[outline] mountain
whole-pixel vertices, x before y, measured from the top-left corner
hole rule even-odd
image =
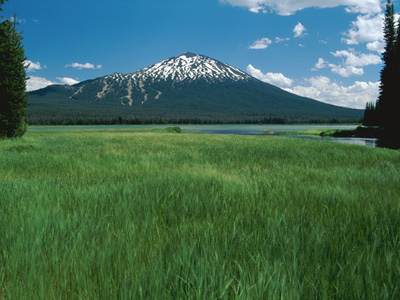
[[[92,80],[85,81],[72,86],[55,85],[29,93],[29,118],[32,123],[80,123],[125,121],[130,122],[176,122],[180,121],[193,122],[248,122],[281,120],[301,122],[308,122],[313,120],[324,121],[336,120],[341,121],[355,121],[361,119],[363,111],[330,105],[314,100],[298,96],[261,81],[238,69],[206,56],[188,53],[168,59],[137,72],[128,74],[117,73]]]

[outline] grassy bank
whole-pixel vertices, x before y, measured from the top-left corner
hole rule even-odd
[[[250,137],[116,131],[66,132],[32,132],[19,141],[0,141],[0,299],[235,299],[398,299],[400,276],[400,153],[395,151],[273,137]]]

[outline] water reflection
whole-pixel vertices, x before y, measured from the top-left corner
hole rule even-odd
[[[356,127],[353,125],[203,125],[201,126],[197,125],[192,126],[188,125],[189,126],[182,126],[182,128],[190,131],[211,134],[223,134],[246,135],[276,135],[309,140],[332,142],[338,143],[364,146],[371,147],[379,147],[377,139],[369,138],[346,138],[342,137],[338,138],[334,137],[322,137],[318,135],[304,135],[296,133],[297,132],[313,130],[317,131],[330,129],[337,130],[350,130]]]
[[[294,138],[298,138],[308,140],[321,141],[345,144],[364,146],[375,148],[375,147],[379,147],[377,142],[379,141],[377,139],[369,138],[341,138],[329,137],[325,137],[306,135],[288,135],[288,137]]]
[[[310,140],[332,142],[344,144],[358,145],[362,146],[373,147],[373,148],[382,146],[378,142],[378,140],[373,138],[345,138],[327,137],[323,137],[316,135],[308,135],[294,134],[290,134],[290,130],[284,134],[281,134],[282,129],[288,129],[286,128],[280,128],[280,130],[274,131],[266,131],[259,130],[252,128],[239,128],[235,129],[227,128],[224,129],[220,128],[209,128],[211,127],[203,128],[197,128],[195,131],[208,134],[248,135],[265,135],[276,136],[274,135]]]
[[[346,144],[365,146],[374,148],[379,147],[396,149],[400,149],[400,142],[394,142],[393,139],[389,140],[379,140],[375,138],[327,137],[321,137],[317,135],[302,135],[295,132],[310,131],[311,130],[317,131],[322,129],[325,130],[350,130],[355,129],[356,125],[187,125],[182,128],[190,131],[211,134],[225,134],[248,135],[279,135],[294,138],[298,138],[312,140],[318,140]]]
[[[377,139],[369,138],[328,138],[328,140],[339,143],[346,144],[359,145],[363,146],[374,147],[372,148],[378,147],[378,141]],[[326,138],[321,138],[324,139]]]

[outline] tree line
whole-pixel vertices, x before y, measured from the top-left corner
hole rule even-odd
[[[396,27],[394,2],[387,0],[384,26],[385,49],[382,55],[383,67],[380,75],[381,79],[379,97],[376,103],[368,103],[366,107],[364,118],[364,125],[369,126],[376,126],[380,128],[384,138],[398,140],[400,136],[400,99],[398,94],[398,90],[400,82],[400,19]]]
[[[117,117],[119,118],[107,118],[98,117],[94,118],[66,118],[44,119],[37,118],[29,120],[29,125],[140,125],[163,124],[187,125],[192,124],[202,125],[221,124],[256,124],[260,125],[269,124],[302,124],[306,123],[313,124],[348,124],[350,121],[343,121],[335,119],[317,119],[309,120],[278,118],[246,119],[230,119],[226,120],[220,119],[210,119],[188,118],[152,118],[146,119]],[[354,120],[354,123],[358,122],[360,120]]]

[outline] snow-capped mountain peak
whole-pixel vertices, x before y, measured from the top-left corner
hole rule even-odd
[[[188,52],[172,58],[164,60],[143,70],[143,71],[134,74],[137,76],[144,79],[148,79],[150,78],[154,81],[158,81],[171,80],[181,82],[181,81],[203,79],[207,81],[213,81],[232,80],[236,81],[248,79],[250,76],[237,68],[227,65],[209,57]]]
[[[131,106],[135,103],[139,103],[143,104],[150,100],[158,100],[164,96],[167,90],[172,89],[180,85],[190,84],[194,82],[202,81],[208,84],[245,81],[253,79],[250,75],[234,67],[228,65],[206,56],[188,52],[162,61],[140,71],[126,74],[120,73],[116,73],[91,81],[90,85],[97,85],[91,89],[96,89],[95,99],[100,100],[108,97],[115,97],[119,98],[122,104]],[[90,88],[84,82],[76,86],[76,91],[69,97],[76,100]]]
[[[58,115],[66,120],[79,120],[84,117],[90,120],[103,120],[162,121],[166,120],[173,123],[181,120],[186,122],[199,121],[203,122],[218,121],[231,122],[252,120],[256,121],[279,118],[302,121],[319,119],[324,120],[341,119],[349,123],[362,117],[362,111],[336,107],[292,94],[258,80],[238,69],[206,56],[190,53],[185,53],[162,61],[140,71],[132,73],[118,73],[81,82],[72,86],[61,86],[49,87],[31,94],[31,107],[35,109],[36,117],[39,121],[49,115],[49,120]]]

